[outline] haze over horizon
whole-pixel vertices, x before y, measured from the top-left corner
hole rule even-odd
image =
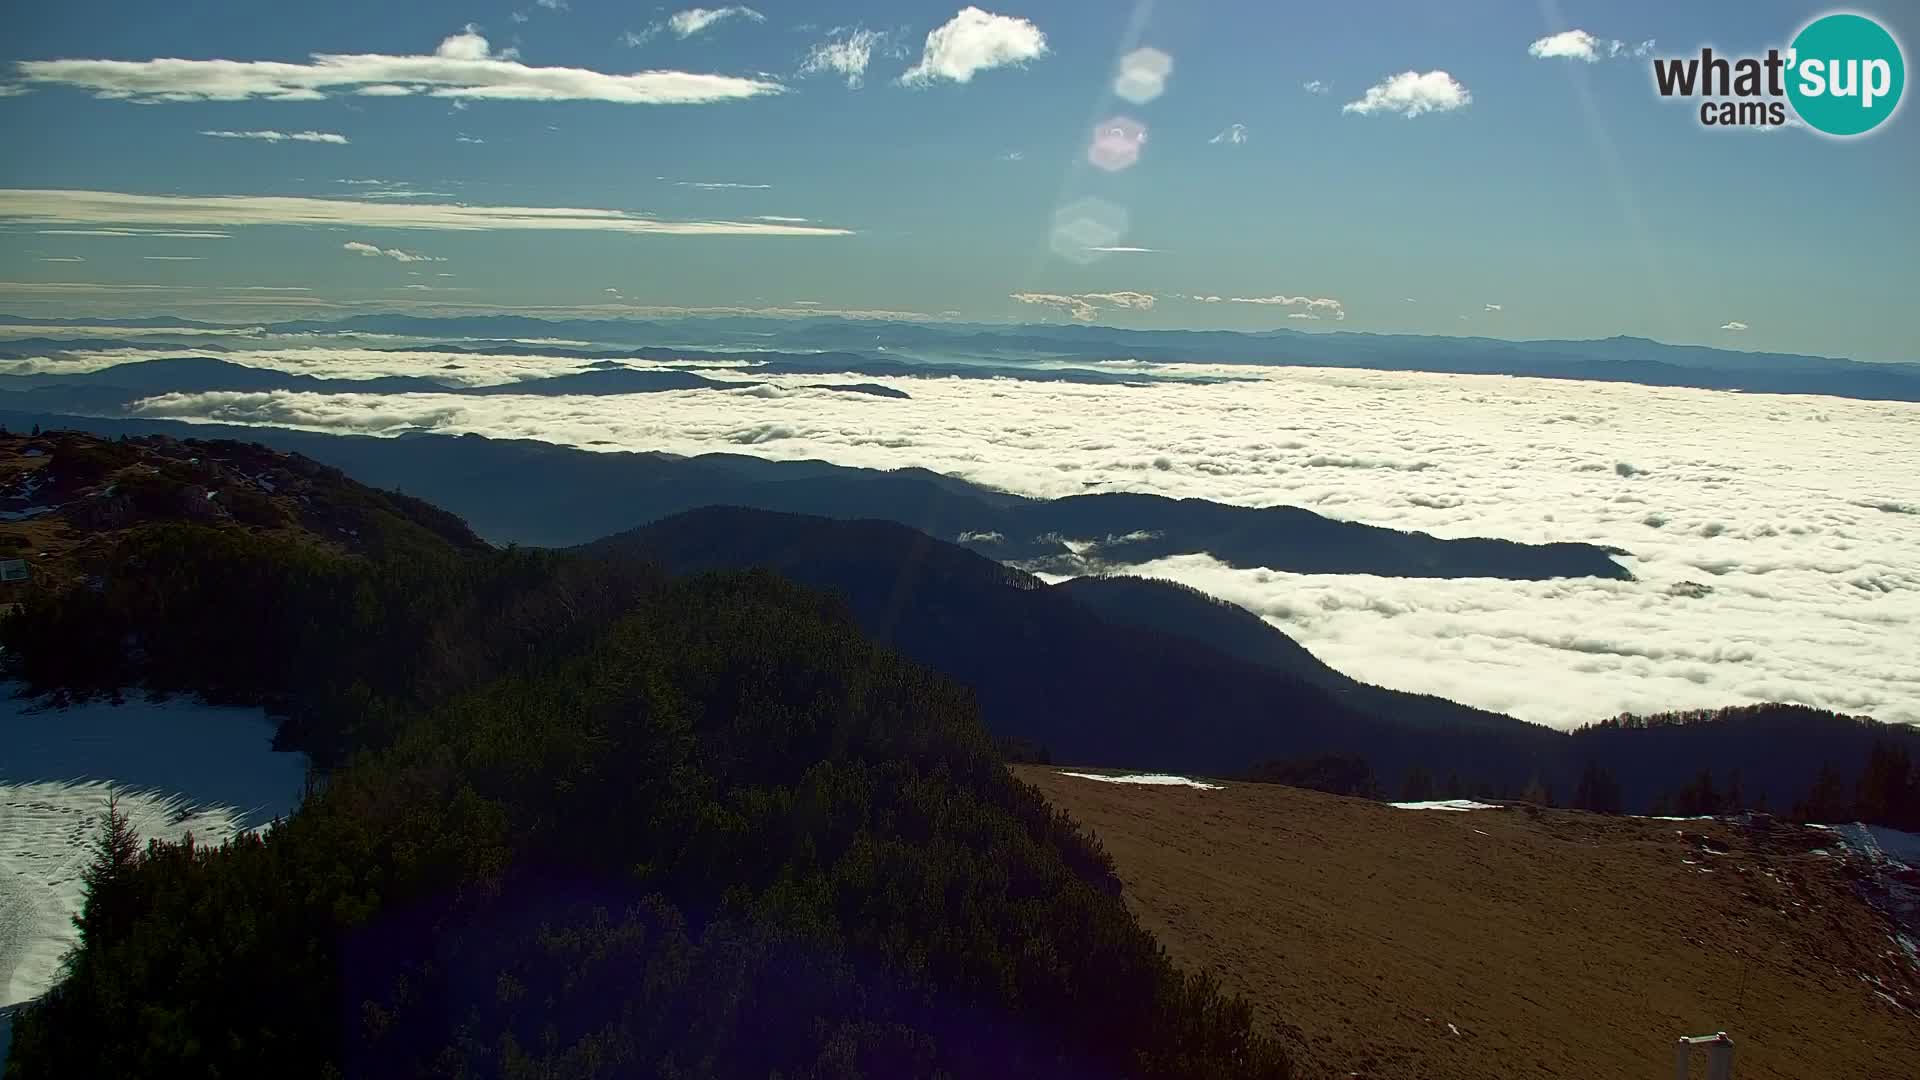
[[[0,309],[47,316],[153,314],[250,321],[375,310],[540,312],[638,316],[709,313],[838,314],[934,320],[1095,322],[1119,327],[1342,330],[1537,339],[1640,338],[1885,362],[1919,360],[1903,311],[1906,260],[1920,234],[1903,177],[1920,172],[1920,140],[1904,115],[1868,137],[1841,142],[1802,128],[1713,132],[1652,88],[1651,58],[1699,50],[1765,52],[1826,7],[1783,0],[1720,10],[1651,4],[1474,3],[1438,8],[1403,0],[1323,10],[1101,4],[740,6],[654,10],[581,2],[344,4],[257,21],[238,3],[205,4],[191,21],[154,18],[122,0],[88,0],[34,11],[0,49],[0,120],[13,138],[0,174]]]

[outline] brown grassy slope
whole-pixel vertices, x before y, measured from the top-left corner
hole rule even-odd
[[[1736,826],[1605,817],[1569,811],[1412,811],[1273,785],[1231,784],[1218,791],[1113,784],[1061,776],[1053,767],[1017,766],[1017,774],[1094,832],[1116,861],[1128,904],[1182,967],[1214,969],[1293,1050],[1301,1076],[1443,1079],[1474,1077],[1666,1077],[1675,1036],[1727,1030],[1735,1040],[1739,1078],[1910,1078],[1920,1073],[1920,1015],[1877,997],[1870,976],[1910,1006],[1920,1004],[1920,980],[1893,953],[1888,924],[1850,891],[1846,862],[1807,851],[1819,834],[1786,826],[1769,837]],[[1725,854],[1702,851],[1700,833],[1728,846]]]

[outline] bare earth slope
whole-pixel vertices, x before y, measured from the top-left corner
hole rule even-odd
[[[1850,861],[1810,850],[1822,834],[1784,825],[1767,834],[1726,823],[1614,818],[1569,811],[1415,811],[1273,785],[1232,783],[1219,790],[1116,784],[1064,776],[1051,766],[1018,766],[1016,773],[1097,835],[1117,864],[1129,905],[1183,967],[1214,969],[1293,1050],[1302,1077],[1452,1078],[1483,1077],[1649,1077],[1669,1075],[1673,1037],[1727,1030],[1736,1041],[1739,1078],[1911,1078],[1920,1058],[1920,978],[1895,949],[1890,925],[1852,892]]]

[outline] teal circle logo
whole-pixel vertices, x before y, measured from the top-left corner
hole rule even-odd
[[[1796,114],[1809,126],[1828,135],[1847,137],[1868,133],[1889,118],[1898,106],[1904,86],[1904,58],[1897,40],[1875,20],[1852,13],[1834,13],[1818,18],[1802,29],[1790,44],[1787,95]]]

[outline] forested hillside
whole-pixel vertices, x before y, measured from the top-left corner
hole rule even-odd
[[[626,560],[464,549],[449,542],[361,554],[210,523],[149,522],[115,536],[91,580],[33,586],[21,613],[0,624],[10,675],[73,693],[189,689],[287,712],[283,739],[338,765],[291,821],[223,848],[107,849],[97,867],[70,978],[19,1016],[7,1076],[210,1075],[247,1076],[1283,1076],[1286,1063],[1208,981],[1176,971],[1123,907],[1101,849],[1006,772],[964,689],[867,642],[838,602],[761,573],[670,579]]]

